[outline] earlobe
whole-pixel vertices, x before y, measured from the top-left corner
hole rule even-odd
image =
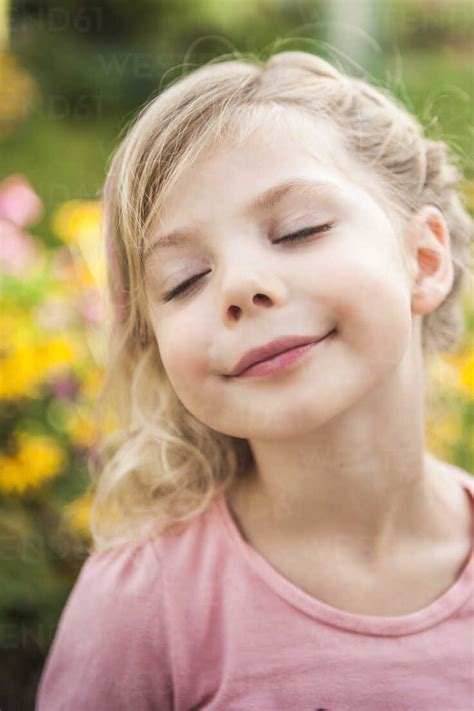
[[[415,276],[412,286],[412,296],[411,307],[414,314],[423,315],[433,312],[444,300],[450,292],[454,277],[451,254],[449,230],[443,215],[439,209],[432,205],[424,205],[415,216],[412,235],[415,265]]]

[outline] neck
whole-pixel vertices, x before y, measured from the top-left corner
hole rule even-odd
[[[377,567],[397,545],[413,542],[444,542],[453,536],[453,516],[459,517],[460,505],[470,520],[467,500],[461,487],[442,473],[442,465],[425,451],[423,392],[407,380],[404,387],[398,381],[384,384],[383,392],[375,390],[361,403],[316,430],[291,439],[249,441],[256,462],[246,477],[236,483],[228,498],[233,509],[246,512],[247,521],[287,541],[316,543],[333,549],[339,545],[372,566]]]

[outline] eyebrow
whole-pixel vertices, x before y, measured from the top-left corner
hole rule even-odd
[[[341,188],[333,182],[327,182],[319,180],[297,177],[289,179],[282,183],[271,187],[251,200],[244,208],[244,214],[249,215],[266,210],[270,209],[275,206],[289,193],[295,190],[305,193],[317,193],[322,194],[330,192],[340,192]],[[195,238],[198,230],[189,227],[185,227],[170,232],[158,238],[152,242],[145,251],[144,255],[144,259],[159,249],[169,248],[192,242]]]

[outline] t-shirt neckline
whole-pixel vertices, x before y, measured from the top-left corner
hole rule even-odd
[[[231,542],[261,579],[281,597],[292,605],[313,618],[341,629],[368,635],[399,636],[416,633],[439,623],[450,616],[470,599],[473,593],[474,575],[474,548],[471,554],[466,564],[453,584],[435,600],[427,606],[412,613],[399,616],[380,616],[351,613],[324,603],[298,587],[280,573],[243,538],[230,512],[224,493],[215,500],[227,535]],[[468,493],[470,499],[472,515],[472,531],[474,528],[474,486],[468,474],[453,465],[448,465]]]

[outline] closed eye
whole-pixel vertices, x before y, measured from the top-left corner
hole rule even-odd
[[[195,282],[203,276],[210,272],[212,270],[208,270],[202,273],[197,274],[173,288],[164,295],[163,301],[167,302],[173,299],[177,296],[183,293],[189,289]]]
[[[292,242],[301,242],[306,240],[312,235],[329,231],[333,227],[334,223],[333,222],[322,225],[304,228],[293,233],[284,236],[274,241],[272,244],[276,244]],[[166,293],[163,298],[163,302],[168,302],[180,295],[189,290],[191,286],[201,278],[210,272],[212,270],[205,270],[207,271],[195,275],[175,287]]]
[[[290,242],[294,242],[303,241],[309,237],[315,234],[324,232],[329,231],[332,227],[334,223],[332,222],[323,225],[304,228],[295,232],[278,239],[272,243],[275,244]]]

